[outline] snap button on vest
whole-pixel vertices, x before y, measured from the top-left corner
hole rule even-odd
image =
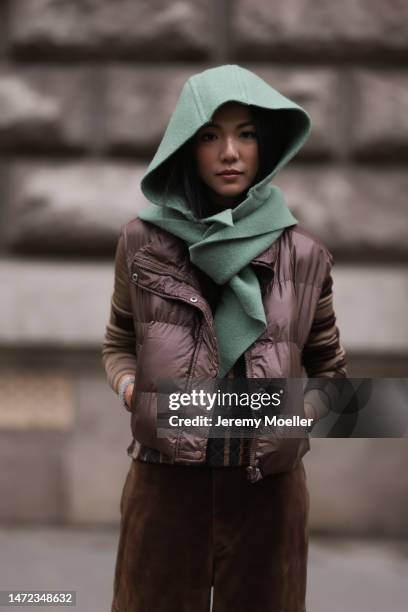
[[[137,273],[133,273],[132,276],[132,280],[137,280],[138,276],[138,275]]]
[[[198,301],[198,298],[196,297],[190,297],[190,301],[195,303],[196,302]]]

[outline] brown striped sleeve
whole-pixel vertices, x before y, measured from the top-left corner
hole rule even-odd
[[[340,341],[339,332],[337,327],[333,301],[333,282],[330,272],[323,285],[309,336],[303,351],[303,362],[307,375],[311,378],[335,378],[347,376],[347,368],[345,351]],[[317,388],[309,388],[305,393],[304,402],[306,417],[313,418],[315,422],[329,413],[331,400],[337,397],[337,387],[333,385],[325,386],[325,393]]]
[[[314,378],[323,377],[344,377],[347,375],[346,362],[346,355],[340,340],[338,327],[336,325],[336,319],[333,301],[333,281],[330,273],[326,279],[321,291],[320,297],[317,305],[313,322],[308,339],[303,350],[303,362],[307,375]]]
[[[134,375],[136,366],[135,339],[132,311],[129,290],[129,283],[125,255],[123,235],[121,234],[118,241],[115,255],[114,284],[113,293],[111,297],[110,314],[109,320],[106,326],[105,334],[102,346],[102,361],[108,382],[112,389],[117,393],[119,382],[122,376],[126,374]]]

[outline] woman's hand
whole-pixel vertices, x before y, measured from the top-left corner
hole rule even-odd
[[[131,383],[127,386],[125,394],[125,401],[130,409],[131,406],[131,399],[133,391],[134,385],[135,384]]]

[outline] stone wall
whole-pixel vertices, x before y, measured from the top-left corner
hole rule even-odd
[[[313,133],[301,153],[276,179],[297,217],[329,246],[335,255],[334,281],[338,322],[354,376],[407,376],[408,338],[408,225],[407,221],[408,95],[408,4],[395,0],[345,0],[341,3],[306,0],[196,1],[72,0],[4,0],[0,4],[0,458],[0,521],[117,522],[119,497],[128,464],[125,448],[130,441],[128,417],[107,385],[99,356],[113,283],[113,256],[120,226],[145,204],[139,188],[140,178],[161,137],[186,77],[207,67],[225,63],[238,63],[252,70],[307,109],[313,120]],[[313,440],[313,451],[305,459],[311,491],[311,522],[313,529],[334,532],[408,534],[407,445],[404,440]]]

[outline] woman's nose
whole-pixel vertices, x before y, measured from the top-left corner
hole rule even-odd
[[[226,138],[223,143],[223,145],[221,151],[221,158],[226,161],[233,160],[238,158],[238,151],[235,143],[233,139],[231,138]]]

